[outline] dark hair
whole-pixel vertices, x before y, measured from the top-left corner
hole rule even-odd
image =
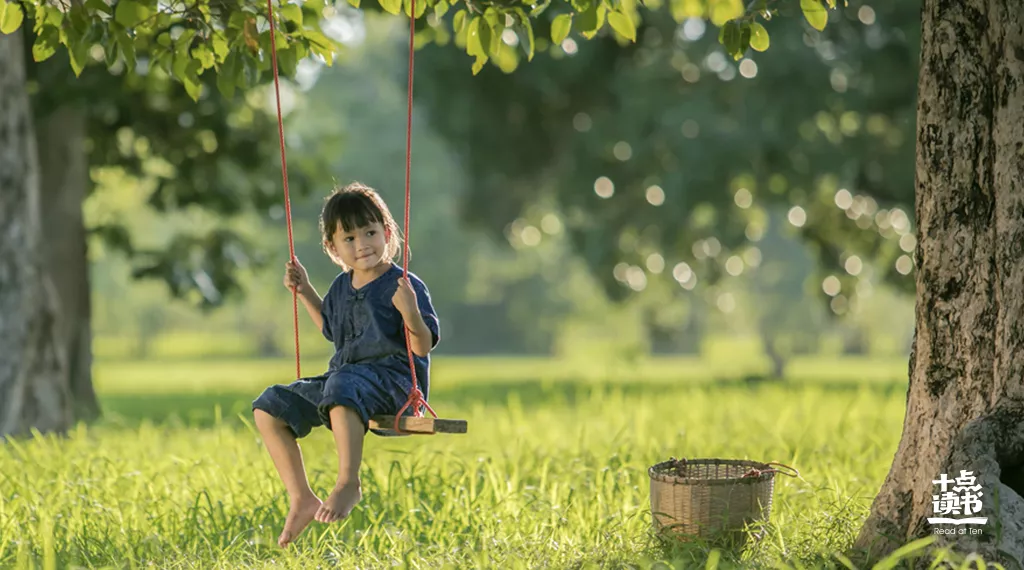
[[[386,204],[377,192],[370,187],[358,182],[354,182],[340,188],[336,188],[326,199],[320,217],[319,225],[325,252],[333,258],[326,246],[333,238],[335,232],[340,224],[343,231],[350,231],[367,226],[375,222],[379,223],[384,227],[386,234],[386,257],[390,262],[399,256],[399,246],[402,238],[398,227]],[[340,260],[334,260],[341,265]]]

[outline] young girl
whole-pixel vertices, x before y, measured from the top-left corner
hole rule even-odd
[[[335,352],[324,374],[268,388],[253,403],[255,422],[290,498],[290,508],[278,544],[284,547],[296,538],[312,519],[327,523],[345,518],[361,498],[359,470],[369,418],[377,414],[394,415],[405,403],[412,385],[404,328],[409,328],[416,372],[424,399],[428,398],[430,353],[440,339],[439,324],[425,284],[410,272],[406,281],[401,267],[394,264],[400,241],[398,227],[385,203],[372,188],[354,183],[329,195],[319,218],[324,250],[342,270],[321,300],[300,263],[287,262],[283,285],[296,291],[305,308],[328,341],[334,342]],[[338,452],[338,478],[332,492],[322,503],[308,484],[297,440],[323,424],[332,431]]]

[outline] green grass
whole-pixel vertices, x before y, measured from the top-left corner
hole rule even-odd
[[[621,366],[548,362],[536,359],[439,359],[435,365],[431,404],[440,416],[468,419],[470,434],[407,438],[368,438],[362,474],[364,498],[347,521],[328,525],[314,522],[289,551],[274,546],[288,506],[280,482],[251,422],[249,403],[265,386],[294,376],[293,361],[113,362],[96,366],[96,380],[106,414],[102,423],[77,429],[65,438],[46,437],[0,444],[0,567],[305,568],[323,567],[504,568],[666,567],[709,566],[776,567],[780,564],[821,567],[852,541],[886,472],[901,431],[905,392],[905,362],[805,360],[794,363],[794,379],[785,383],[752,385],[726,378],[736,363],[710,364],[688,359],[667,359]],[[782,462],[800,469],[802,479],[779,477],[767,538],[742,553],[668,547],[651,537],[647,467],[670,456],[740,458]],[[336,459],[330,433],[320,429],[301,442],[313,489],[324,496],[333,482]],[[316,373],[320,366],[311,361],[303,372]]]

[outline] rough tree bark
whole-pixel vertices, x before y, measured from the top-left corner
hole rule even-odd
[[[87,156],[84,146],[86,135],[85,115],[76,107],[65,106],[37,121],[35,130],[38,140],[42,200],[47,206],[42,209],[42,227],[46,238],[42,245],[44,267],[54,284],[59,301],[61,319],[56,322],[68,360],[68,369],[75,419],[90,421],[99,416],[99,406],[92,383],[91,368],[92,363],[91,308],[87,239],[82,206],[87,194],[89,175]]]
[[[923,0],[922,45],[917,114],[916,213],[918,223],[916,333],[909,364],[910,379],[903,433],[893,463],[855,545],[874,559],[915,538],[953,527],[931,525],[926,518],[933,516],[933,496],[941,493],[934,481],[943,473],[954,479],[962,470],[974,472],[983,494],[980,516],[989,517],[980,535],[939,536],[939,544],[963,553],[974,552],[1016,568],[1011,559],[1024,562],[1024,359],[1024,11],[1004,0]]]
[[[72,420],[71,401],[63,352],[55,326],[57,314],[54,288],[44,274],[39,253],[42,239],[38,171],[35,140],[26,86],[22,39],[19,33],[0,36],[0,349],[0,437],[27,434],[32,427],[46,433],[68,429]]]

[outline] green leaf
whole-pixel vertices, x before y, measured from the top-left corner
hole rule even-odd
[[[115,31],[115,40],[120,48],[123,57],[124,57],[127,69],[129,72],[134,71],[136,64],[136,55],[134,43],[130,36],[123,29]]]
[[[351,6],[355,8],[359,8],[360,4],[360,0],[348,0],[348,2]]]
[[[518,55],[515,49],[501,41],[496,50],[496,54],[492,61],[499,67],[503,73],[510,74],[518,67],[519,59]]]
[[[69,62],[76,77],[80,76],[87,62],[85,57],[84,50],[73,49],[68,51],[69,57]]]
[[[134,27],[148,18],[152,16],[152,11],[146,6],[134,0],[119,0],[115,12],[115,20],[122,25],[128,28]]]
[[[212,68],[215,66],[216,60],[215,56],[208,45],[204,43],[200,43],[191,52],[191,56],[200,63],[203,70]]]
[[[72,3],[71,7],[67,14],[68,20],[78,33],[80,38],[90,30],[92,16],[87,13],[83,4],[77,3]]]
[[[474,76],[478,74],[482,69],[484,65],[488,60],[488,57],[485,55],[478,55],[472,67],[472,72]]]
[[[551,28],[551,36],[553,44],[561,44],[569,35],[572,25],[572,14],[560,14],[554,18]]]
[[[461,29],[454,32],[454,44],[465,51],[468,41],[468,33],[469,25],[464,21],[463,25]]]
[[[599,2],[601,0],[570,0],[569,3],[574,9],[576,13],[582,13],[590,9],[595,1]]]
[[[321,56],[325,61],[328,66],[333,65],[334,49],[333,43],[321,32],[314,30],[307,30],[304,35],[310,44],[310,48],[313,53]]]
[[[770,43],[769,35],[765,27],[758,22],[752,22],[750,26],[751,34],[750,47],[757,51],[762,52],[766,51],[769,47]]]
[[[65,26],[63,29],[66,35],[66,44],[68,48],[69,62],[77,78],[80,75],[87,63],[89,42],[85,41],[80,31],[74,26]]]
[[[187,93],[194,101],[198,101],[199,97],[202,92],[202,85],[199,79],[198,74],[201,64],[195,60],[191,60],[186,67],[180,79],[181,79]]]
[[[466,11],[460,8],[455,14],[453,18],[453,33],[457,34],[461,32],[465,26],[466,20]]]
[[[491,61],[495,63],[502,45],[505,45],[501,38],[505,28],[506,15],[500,13],[492,7],[487,9],[483,16],[483,20],[480,25],[480,41]]]
[[[605,22],[606,9],[603,3],[592,3],[589,9],[581,13],[579,18],[576,20],[577,26],[582,35],[587,39],[592,39],[600,30],[603,26]]]
[[[174,76],[180,79],[183,79],[187,67],[192,60],[190,56],[186,53],[177,52],[173,54],[173,59],[172,68]]]
[[[227,56],[229,49],[227,39],[221,31],[214,31],[211,43],[214,55],[222,61]]]
[[[175,41],[175,50],[177,54],[181,54],[185,57],[189,57],[190,49],[192,41],[196,34],[196,29],[185,29]]]
[[[298,57],[296,48],[299,46],[293,45],[288,49],[279,51],[278,60],[281,75],[287,77],[293,77],[297,71]]]
[[[535,51],[535,40],[531,22],[528,15],[522,9],[518,7],[514,9],[517,17],[517,22],[515,26],[515,30],[520,44],[523,48],[527,56],[528,61],[532,61]]]
[[[24,13],[19,3],[8,2],[7,0],[0,0],[0,33],[7,34],[12,34],[19,29],[24,19]]]
[[[535,39],[532,24],[528,19],[524,25],[527,35],[527,41],[528,49],[527,53],[528,61],[532,61],[535,53]]]
[[[807,21],[811,26],[819,31],[823,31],[826,26],[828,15],[825,7],[821,4],[820,0],[801,0],[801,9]]]
[[[466,53],[472,56],[483,57],[488,60],[495,48],[496,38],[492,30],[491,25],[487,20],[486,16],[475,16],[471,21],[468,28]]]
[[[107,4],[104,0],[86,0],[85,7],[95,12],[101,12],[108,15],[113,15],[113,10],[111,6]]]
[[[281,7],[280,13],[284,17],[286,21],[291,21],[301,26],[303,23],[303,16],[301,7],[295,4],[286,4]]]
[[[149,54],[150,56],[149,69],[160,69],[164,71],[169,75],[173,76],[174,74],[172,69],[173,57],[172,51],[164,50],[152,50]]]
[[[504,16],[500,14],[495,8],[489,6],[483,15],[484,20],[488,25],[492,31],[497,30],[502,27],[505,20]]]
[[[466,51],[468,55],[480,57],[481,56],[486,56],[480,36],[480,31],[482,18],[476,15],[470,22],[467,35],[467,42]]]
[[[608,22],[615,31],[622,36],[634,42],[636,41],[636,28],[631,18],[627,15],[621,12],[613,11],[608,14]]]
[[[405,0],[403,3],[406,16],[420,18],[425,13],[427,5],[427,0]],[[415,16],[413,16],[412,11],[413,4],[415,4]]]
[[[59,45],[59,36],[57,28],[48,24],[43,26],[41,31],[37,35],[32,48],[33,60],[37,62],[45,61],[54,55]]]
[[[492,24],[487,19],[486,15],[480,22],[478,31],[479,41],[485,55],[489,57],[496,51],[500,36],[493,33]]]
[[[236,72],[236,82],[243,90],[255,86],[260,82],[261,73],[256,60],[251,57],[242,57],[244,75]]]
[[[235,89],[236,88],[235,79],[237,64],[237,55],[234,51],[227,55],[217,74],[217,85],[218,89],[225,98],[230,100],[234,97]]]
[[[492,51],[495,38],[485,12],[485,16],[474,16],[470,23],[467,34],[467,47],[466,51],[468,55],[489,57]]]
[[[318,18],[322,13],[325,7],[325,0],[305,0],[302,4],[303,9],[312,11],[316,14]]]
[[[105,29],[102,44],[104,51],[104,55],[105,57],[104,62],[109,69],[111,67],[116,63],[119,53],[117,41],[112,41],[109,36],[109,31]]]
[[[434,13],[436,17],[440,20],[448,11],[450,7],[447,0],[439,0],[434,6]]]
[[[36,25],[35,30],[37,31],[43,24],[50,24],[59,28],[62,24],[64,20],[64,14],[61,10],[51,6],[47,3],[39,3],[36,8],[35,17]]]
[[[235,10],[230,13],[228,20],[227,28],[232,31],[236,32],[241,32],[245,26],[248,20],[246,13],[240,10]],[[233,36],[229,36],[230,39]]]
[[[722,42],[727,53],[735,58],[735,53],[742,53],[740,49],[740,28],[738,23],[734,20],[730,20],[724,26],[723,31]]]
[[[378,0],[380,7],[385,11],[393,15],[399,15],[402,10],[402,0]]]
[[[540,15],[550,6],[551,0],[545,0],[531,10],[530,15],[531,17],[535,18]]]
[[[740,40],[738,50],[733,55],[734,59],[737,60],[741,59],[747,51],[750,45],[751,31],[747,22],[742,22],[740,29]]]

